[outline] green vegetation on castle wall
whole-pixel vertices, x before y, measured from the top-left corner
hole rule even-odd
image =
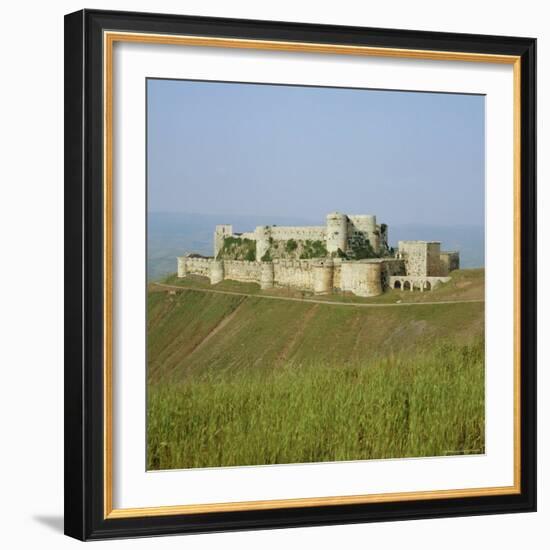
[[[364,259],[375,258],[380,257],[374,250],[369,240],[365,238],[365,240],[353,242],[351,246],[351,254],[354,259],[359,260]]]
[[[325,244],[319,240],[301,240],[299,239],[277,240],[270,237],[269,242],[269,248],[261,259],[263,261],[271,261],[275,259],[304,259],[323,258],[328,256]]]
[[[300,259],[305,259],[324,258],[328,256],[328,253],[326,248],[325,243],[319,240],[306,240],[304,244],[302,253],[300,255]]]
[[[296,250],[298,246],[298,243],[293,239],[289,239],[286,243],[285,247],[286,251],[290,253]]]
[[[250,261],[256,261],[256,242],[250,239],[231,236],[224,238],[222,247],[218,254],[217,259],[243,260]]]

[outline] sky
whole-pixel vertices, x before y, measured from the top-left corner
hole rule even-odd
[[[376,214],[379,222],[390,224],[463,225],[484,225],[485,97],[472,95],[337,88],[147,79],[147,135],[148,211],[194,213],[219,215],[220,223],[231,223],[231,216],[265,216],[267,224],[270,217],[293,217],[323,224],[326,213],[337,211],[353,214]]]

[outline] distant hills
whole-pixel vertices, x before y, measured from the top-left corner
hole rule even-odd
[[[214,226],[218,224],[228,223],[233,224],[235,232],[248,231],[259,225],[321,225],[323,220],[313,220],[301,218],[270,216],[230,216],[225,220],[223,216],[191,213],[167,213],[156,212],[148,214],[147,271],[149,280],[158,280],[176,271],[176,257],[192,252],[208,255],[212,254]],[[412,224],[400,225],[391,224],[389,228],[390,246],[396,246],[398,240],[441,240],[443,250],[459,250],[461,257],[461,267],[484,267],[484,228],[480,226],[445,226]]]

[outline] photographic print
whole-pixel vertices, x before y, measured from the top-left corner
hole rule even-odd
[[[147,145],[147,470],[156,470],[453,456],[485,453],[484,303],[485,213],[485,99],[483,95],[147,78]]]
[[[523,37],[476,35],[143,13],[82,10],[65,17],[65,533],[84,540],[523,512],[536,510],[536,39]]]

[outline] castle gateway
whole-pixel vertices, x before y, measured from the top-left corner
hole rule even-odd
[[[388,246],[388,228],[386,224],[378,224],[375,215],[348,215],[336,212],[327,215],[325,226],[259,226],[252,232],[234,233],[231,225],[219,225],[215,227],[213,257],[205,257],[195,254],[178,257],[178,277],[197,275],[208,277],[213,285],[225,279],[259,283],[262,289],[277,287],[288,287],[320,294],[342,291],[365,297],[377,296],[389,288],[408,290],[430,290],[449,280],[449,272],[459,268],[459,253],[441,251],[441,243],[437,241],[399,241],[397,251]]]

